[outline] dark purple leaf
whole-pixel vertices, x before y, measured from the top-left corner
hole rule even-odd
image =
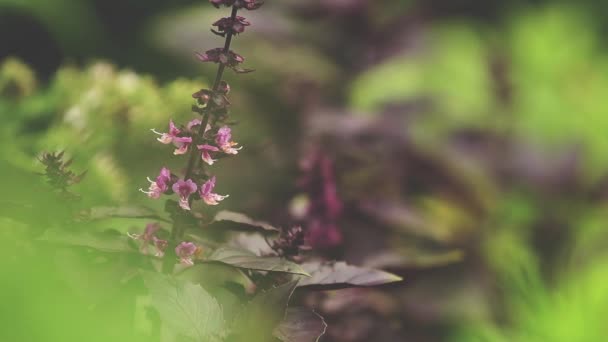
[[[317,342],[325,332],[327,325],[321,316],[307,308],[295,307],[297,308],[288,308],[285,314],[285,318],[283,320],[274,330],[274,336],[285,342]]]
[[[226,211],[219,211],[216,215],[212,223],[214,227],[229,230],[255,230],[264,233],[275,233],[280,231],[279,229],[265,222],[254,220],[241,213]]]
[[[285,259],[278,257],[261,257],[256,255],[249,251],[241,249],[228,247],[222,247],[217,249],[206,259],[207,261],[218,262],[240,268],[255,270],[299,274],[309,276],[299,265]]]
[[[344,262],[328,262],[324,263],[316,262],[309,262],[301,265],[303,269],[311,275],[311,277],[301,279],[299,286],[304,286],[322,289],[335,289],[353,287],[375,286],[400,281],[403,279],[391,273],[379,270],[349,265]]]

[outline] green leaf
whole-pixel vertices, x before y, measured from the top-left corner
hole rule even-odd
[[[402,278],[389,272],[349,265],[344,262],[329,262],[325,263],[315,262],[309,262],[301,265],[303,269],[310,273],[311,277],[302,279],[299,284],[300,287],[307,286],[322,289],[334,289],[356,287],[375,286],[400,281]]]
[[[71,246],[86,247],[93,248],[101,251],[110,252],[136,252],[138,251],[129,244],[129,238],[126,236],[114,231],[108,231],[100,233],[94,232],[67,232],[56,229],[48,229],[38,240],[54,243],[62,244]]]
[[[285,314],[285,317],[281,323],[274,329],[274,336],[285,342],[317,342],[326,331],[327,325],[323,318],[315,312],[305,308],[298,307],[294,308],[288,308]]]
[[[286,309],[290,299],[298,283],[298,279],[257,294],[241,314],[237,320],[238,324],[236,328],[237,341],[252,341],[257,342],[268,341],[274,329],[284,318]]]
[[[222,247],[215,250],[207,259],[207,261],[219,262],[240,268],[263,271],[280,272],[304,275],[308,276],[308,273],[295,263],[279,257],[261,257],[256,255],[249,251],[241,249],[228,247]]]
[[[149,290],[152,303],[159,313],[162,321],[173,336],[183,336],[200,341],[219,341],[225,329],[222,309],[216,300],[199,285],[179,281],[172,277],[157,273],[149,272],[143,272],[144,283]]]
[[[146,207],[123,206],[125,207],[97,207],[91,208],[83,214],[87,219],[94,220],[99,220],[111,218],[122,218],[145,219],[151,219],[169,222],[169,221],[159,216],[155,210]]]
[[[280,231],[279,229],[265,222],[254,220],[241,213],[226,211],[221,211],[216,214],[213,223],[213,227],[228,230],[255,230],[264,233],[276,233]]]

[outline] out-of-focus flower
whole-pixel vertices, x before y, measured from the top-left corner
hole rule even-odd
[[[149,177],[148,180],[150,183],[149,190],[145,191],[142,189],[138,189],[142,192],[146,194],[151,198],[156,199],[160,198],[160,195],[166,192],[169,188],[169,184],[171,180],[171,174],[169,169],[163,167],[160,172],[155,181],[152,181]]]
[[[261,0],[209,0],[211,4],[218,8],[223,5],[227,7],[231,6],[235,6],[238,8],[243,8],[249,10],[254,10],[260,8],[265,2]]]
[[[211,145],[205,144],[203,145],[198,145],[197,148],[201,151],[202,151],[201,157],[203,161],[209,165],[213,165],[216,160],[212,159],[210,152],[218,152],[220,148]]]
[[[158,223],[151,223],[146,225],[143,234],[135,234],[127,233],[128,236],[135,240],[141,241],[140,252],[143,254],[148,254],[148,245],[153,245],[155,248],[155,256],[160,257],[164,256],[164,251],[168,244],[166,240],[159,239],[156,235],[161,228]]]
[[[175,183],[172,188],[175,193],[177,193],[180,198],[179,203],[180,207],[185,210],[190,210],[189,199],[190,195],[196,192],[198,186],[190,179],[186,180],[180,180]]]
[[[343,209],[343,205],[338,195],[333,161],[330,157],[322,153],[320,149],[315,149],[301,161],[301,167],[304,172],[304,176],[300,179],[299,184],[305,191],[308,199],[306,211],[304,218],[308,243],[315,248],[329,248],[334,247],[342,243],[343,238],[342,233],[337,224]]]
[[[341,244],[343,239],[342,233],[336,224],[332,222],[324,222],[320,220],[314,220],[308,224],[307,241],[309,244],[315,248],[329,248],[334,247]]]
[[[224,94],[224,95],[228,95],[231,89],[229,84],[225,81],[221,81],[219,84],[218,88],[218,92]]]
[[[176,254],[179,258],[181,264],[190,266],[194,265],[194,258],[198,256],[203,250],[195,244],[191,242],[181,242],[175,249]]]
[[[237,154],[242,147],[236,148],[234,146],[238,145],[236,142],[232,141],[231,130],[228,126],[222,126],[218,131],[216,138],[216,142],[219,147],[224,153],[229,154]]]
[[[156,257],[163,257],[165,253],[165,250],[168,245],[168,241],[166,240],[160,239],[155,236],[154,236],[152,240],[156,251],[155,254]]]
[[[200,189],[200,195],[204,202],[209,205],[218,205],[220,201],[224,200],[226,198],[230,196],[226,195],[220,195],[212,192],[215,186],[216,182],[216,177],[214,176],[203,184]]]
[[[236,16],[233,20],[231,17],[226,17],[219,20],[212,24],[218,28],[218,31],[224,34],[230,32],[237,34],[244,32],[246,26],[252,25],[244,17],[240,16]]]

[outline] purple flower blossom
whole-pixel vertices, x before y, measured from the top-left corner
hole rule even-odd
[[[196,192],[197,186],[191,179],[185,180],[187,181],[181,180],[177,181],[172,187],[173,191],[179,195],[180,199],[179,204],[182,209],[186,210],[190,210],[189,199],[190,195]]]
[[[178,155],[184,154],[187,152],[188,148],[192,142],[192,137],[183,137],[177,136],[182,132],[175,126],[174,121],[170,120],[168,133],[162,133],[158,132],[154,129],[151,130],[162,137],[156,139],[163,144],[168,144],[172,143],[177,147],[173,154]]]
[[[219,147],[224,153],[229,154],[237,154],[242,147],[236,148],[233,146],[239,145],[235,142],[231,141],[231,129],[227,126],[222,126],[218,131],[216,138],[216,142]]]
[[[164,256],[164,251],[168,244],[166,240],[159,239],[156,234],[161,228],[158,223],[149,223],[146,227],[143,234],[135,234],[127,233],[128,236],[135,240],[141,241],[140,252],[145,255],[148,253],[148,247],[151,243],[155,248],[155,256],[160,257]]]
[[[158,132],[154,129],[150,129],[156,134],[161,136],[156,140],[164,144],[169,144],[173,142],[173,141],[181,132],[175,125],[173,121],[174,120],[170,120],[169,125],[169,132],[167,133],[162,133]]]
[[[216,160],[212,159],[210,152],[218,152],[220,148],[211,145],[205,144],[203,145],[198,145],[197,148],[202,151],[202,153],[201,157],[203,161],[209,165],[213,165]]]
[[[159,176],[153,182],[149,177],[148,180],[150,183],[149,190],[145,191],[142,189],[138,189],[142,192],[146,194],[151,198],[156,199],[160,198],[161,194],[165,193],[169,188],[169,184],[171,180],[171,174],[169,169],[163,167],[160,172]]]
[[[215,22],[212,26],[218,27],[218,31],[225,33],[231,32],[236,34],[244,32],[246,26],[250,26],[250,22],[248,22],[245,18],[241,16],[237,16],[234,20],[230,17],[226,17],[219,20]]]
[[[181,242],[175,249],[176,254],[180,259],[181,264],[190,266],[194,265],[194,257],[201,253],[201,248],[193,243],[189,242]]]
[[[173,139],[173,142],[176,147],[174,151],[174,155],[182,155],[186,153],[187,153],[188,149],[192,142],[192,138],[190,137],[177,137]]]
[[[200,189],[200,195],[204,202],[208,205],[218,205],[220,201],[224,200],[226,198],[230,196],[226,195],[223,196],[212,192],[215,186],[216,181],[216,177],[214,176],[202,185]]]
[[[208,62],[221,63],[231,68],[235,67],[239,64],[244,62],[244,58],[231,50],[225,53],[224,54],[223,48],[216,48],[209,50],[202,54],[200,53],[195,53],[198,59],[203,62]]]

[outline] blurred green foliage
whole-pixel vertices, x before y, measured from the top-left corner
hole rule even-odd
[[[608,105],[605,100],[608,89],[608,58],[602,34],[591,14],[571,3],[512,12],[498,25],[461,20],[434,22],[423,34],[423,45],[362,71],[347,88],[349,108],[374,116],[392,102],[423,101],[430,103],[421,120],[411,121],[408,129],[429,154],[448,139],[456,130],[475,129],[558,150],[577,145],[583,158],[583,181],[588,188],[596,187],[608,169]],[[63,66],[47,84],[41,84],[27,66],[15,60],[6,60],[0,68],[0,169],[6,188],[17,194],[10,199],[25,205],[32,193],[43,193],[44,184],[32,175],[41,169],[35,158],[42,150],[63,150],[74,159],[75,170],[89,170],[86,181],[75,187],[83,196],[83,206],[146,201],[136,190],[147,185],[144,179],[166,163],[167,148],[156,143],[150,127],[163,132],[169,117],[182,122],[190,119],[190,93],[204,86],[205,81],[181,79],[162,84],[149,77],[102,62],[85,67]],[[490,222],[477,223],[481,230],[470,229],[474,220],[436,198],[422,201],[439,235],[459,234],[450,230],[452,224],[479,235],[482,257],[495,277],[500,295],[479,294],[486,306],[504,308],[453,319],[455,341],[600,341],[605,339],[604,317],[608,306],[608,257],[605,253],[606,227],[605,204],[572,197],[559,203],[540,203],[536,195],[514,189],[497,194],[484,177],[474,174],[462,176],[494,206]],[[116,336],[120,336],[120,319],[131,320],[130,312],[111,317],[121,307],[109,307],[102,317],[75,317],[73,293],[57,293],[65,279],[83,280],[80,276],[48,275],[44,272],[54,262],[35,258],[20,220],[1,218],[2,240],[20,242],[1,253],[9,279],[1,294],[8,295],[22,284],[35,295],[29,298],[16,297],[8,301],[17,308],[0,312],[12,321],[39,327],[41,339],[53,340],[53,334],[64,337],[62,317],[76,320],[74,336],[84,337],[97,319],[116,326]],[[274,90],[277,77],[305,75],[324,84],[336,77],[338,66],[310,46],[289,41],[288,48],[277,50],[272,44],[243,42],[243,49],[250,50],[253,64],[262,71],[256,94],[239,96],[256,114],[277,103],[258,99]],[[59,2],[1,0],[0,4],[20,7],[37,15],[59,37],[61,46],[68,51],[95,49],[95,44],[107,43],[91,8],[84,2],[63,0]],[[534,229],[546,213],[545,204],[568,228],[568,244],[557,252],[556,260],[548,262],[533,244]],[[251,117],[253,129],[242,133],[255,137],[260,127],[280,127],[282,121],[266,123]],[[59,307],[54,319],[35,312],[40,304]],[[36,293],[38,277],[28,276],[38,273],[48,276],[48,282]],[[177,21],[186,20],[179,15],[160,26],[162,34]],[[49,212],[55,209],[52,198],[42,194],[37,200],[49,202]],[[31,270],[22,275],[15,255]],[[382,12],[377,21],[384,22],[395,13]],[[395,8],[409,8],[409,1],[395,2]],[[180,168],[182,160],[174,160],[166,166]],[[63,21],[65,8],[70,8],[70,21]],[[96,266],[109,261],[83,260]],[[130,228],[121,221],[115,222],[124,231]],[[278,60],[287,66],[275,70]],[[109,286],[94,286],[99,293]],[[50,219],[49,226],[61,224]],[[79,296],[90,299],[91,292]]]

